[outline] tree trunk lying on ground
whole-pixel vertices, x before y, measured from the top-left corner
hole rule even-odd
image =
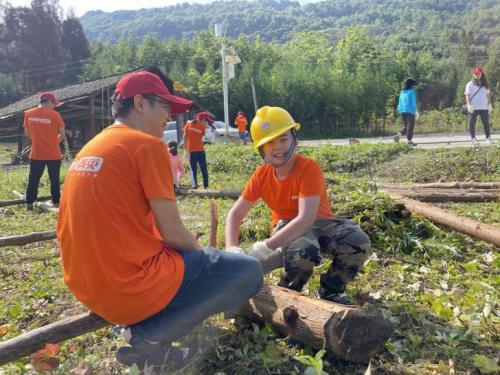
[[[4,207],[8,206],[15,205],[25,204],[26,202],[24,198],[22,199],[8,200],[4,201],[0,201],[0,207]],[[38,201],[42,201],[51,199],[51,196],[40,196],[42,197],[38,197]]]
[[[56,238],[56,230],[40,232],[35,232],[27,234],[3,237],[0,238],[0,247],[11,246],[21,246],[25,245],[29,243],[44,241],[51,240]]]
[[[452,212],[445,210],[432,205],[413,200],[388,191],[387,194],[395,201],[404,205],[407,210],[413,213],[416,213],[434,222],[445,226],[455,230],[469,235],[473,237],[490,243],[500,248],[500,227],[486,224],[464,217],[459,216]]]
[[[358,307],[341,305],[305,296],[297,292],[278,287],[265,285],[247,304],[238,310],[238,315],[274,324],[282,332],[298,341],[317,349],[325,348],[331,354],[346,360],[361,362],[366,362],[374,355],[381,350],[392,332],[391,323],[381,316],[369,314]],[[57,343],[103,327],[108,323],[93,313],[84,313],[47,325],[0,343],[0,365],[10,362],[28,355],[40,349],[47,343]]]
[[[181,188],[177,191],[177,195],[190,196],[204,197],[209,198],[219,198],[238,199],[242,191],[237,189],[217,190],[213,190],[205,189],[203,190],[199,189],[195,189]]]
[[[396,189],[419,188],[442,188],[446,189],[463,188],[493,189],[500,189],[500,182],[475,182],[445,182],[423,183],[408,184],[392,183],[377,183],[377,186],[381,188]]]
[[[383,188],[383,191],[389,191],[393,193],[424,202],[475,202],[500,201],[500,190],[494,189],[453,189],[435,188],[403,189]]]
[[[58,208],[53,206],[48,203],[42,202],[34,202],[33,205],[43,211],[48,212],[53,212],[57,213],[59,211]],[[23,194],[20,193],[14,190],[12,193],[20,198],[24,198]]]

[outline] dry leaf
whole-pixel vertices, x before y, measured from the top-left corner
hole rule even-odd
[[[34,368],[37,372],[46,372],[56,368],[59,366],[60,361],[57,357],[60,351],[60,348],[58,344],[53,344],[47,343],[44,348],[39,350],[31,356],[32,363]]]

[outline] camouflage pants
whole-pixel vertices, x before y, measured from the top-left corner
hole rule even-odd
[[[331,265],[326,273],[321,275],[319,294],[321,298],[329,300],[329,296],[334,296],[344,292],[347,283],[353,279],[371,253],[371,244],[369,238],[357,224],[347,219],[322,219],[315,222],[312,228],[283,248],[284,260],[284,270],[278,285],[294,290],[301,291],[304,285],[312,275],[314,266],[320,265],[322,255],[327,255],[333,257]],[[274,232],[279,231],[289,222],[281,219],[276,226]]]

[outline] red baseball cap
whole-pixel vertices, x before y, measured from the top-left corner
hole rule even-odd
[[[483,69],[480,67],[474,67],[473,69],[473,73],[476,74],[481,74],[483,73]]]
[[[57,101],[53,92],[43,92],[42,94],[41,92],[40,99],[43,100],[47,100],[51,102],[55,105],[58,105],[62,102]]]
[[[208,113],[206,112],[200,112],[196,115],[196,119],[201,120],[205,120],[211,124],[216,120]]]
[[[170,109],[172,114],[178,114],[183,113],[191,107],[193,101],[180,97],[176,96],[170,93],[165,85],[157,75],[146,71],[141,71],[128,74],[119,81],[115,89],[115,95],[114,102],[118,102],[125,99],[134,97],[135,95],[150,94],[156,95],[164,99],[170,103],[171,107]]]

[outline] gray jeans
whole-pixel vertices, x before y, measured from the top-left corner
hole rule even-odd
[[[484,130],[486,137],[486,138],[490,137],[490,133],[489,116],[488,110],[474,110],[473,113],[469,113],[468,118],[468,122],[469,130],[471,138],[475,138],[476,137],[475,132],[475,128],[478,115],[479,115],[483,124]]]

